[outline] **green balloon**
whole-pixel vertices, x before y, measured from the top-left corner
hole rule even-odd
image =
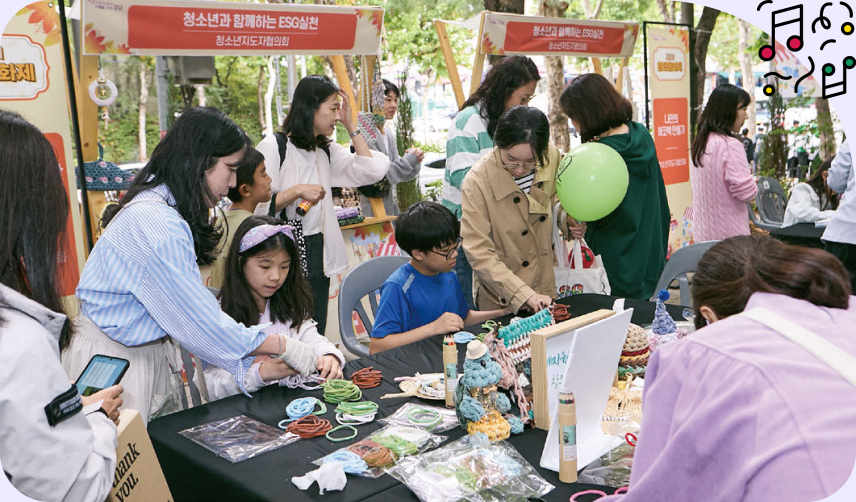
[[[556,187],[558,198],[566,213],[578,221],[588,222],[597,220],[606,216],[616,209],[624,199],[629,185],[629,177],[626,164],[620,154],[611,147],[595,142],[589,142],[572,149],[564,158],[557,169]]]

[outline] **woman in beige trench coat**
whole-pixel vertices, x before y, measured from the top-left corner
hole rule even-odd
[[[552,245],[552,209],[555,202],[555,177],[560,158],[558,150],[549,143],[549,124],[545,115],[538,109],[525,106],[517,106],[507,111],[499,120],[494,137],[496,148],[475,164],[463,184],[461,231],[464,250],[474,270],[477,308],[490,310],[510,307],[515,313],[522,309],[536,312],[549,305],[555,295],[554,256]],[[569,229],[573,237],[583,237],[586,224],[578,225],[569,218]]]

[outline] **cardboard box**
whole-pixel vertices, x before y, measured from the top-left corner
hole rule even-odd
[[[113,484],[107,502],[172,502],[172,497],[146,429],[138,411],[134,410],[121,410],[120,415],[120,422],[118,428],[117,464]]]

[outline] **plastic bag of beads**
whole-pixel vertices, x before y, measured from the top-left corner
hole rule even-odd
[[[178,432],[182,435],[221,457],[234,463],[239,462],[290,444],[300,439],[296,434],[288,433],[243,415],[208,423]]]
[[[439,449],[403,459],[387,472],[398,480],[407,485],[422,502],[503,502],[509,500],[524,500],[541,497],[555,488],[549,483],[506,441],[490,442],[484,434],[467,435]]]
[[[336,461],[341,462],[346,473],[364,477],[376,478],[382,475],[385,469],[394,466],[401,458],[420,453],[445,441],[447,437],[434,434],[419,428],[399,425],[388,425],[372,434],[363,440],[343,448],[314,461],[314,465],[322,465],[327,462]]]
[[[388,424],[418,427],[434,433],[444,432],[459,426],[460,424],[454,409],[450,409],[424,405],[413,403],[404,403],[397,411],[380,421]]]

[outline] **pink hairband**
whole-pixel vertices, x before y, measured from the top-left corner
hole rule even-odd
[[[294,227],[287,225],[273,225],[265,224],[250,229],[243,237],[240,242],[239,254],[259,244],[278,233],[282,233],[294,241],[294,237],[292,231]]]

